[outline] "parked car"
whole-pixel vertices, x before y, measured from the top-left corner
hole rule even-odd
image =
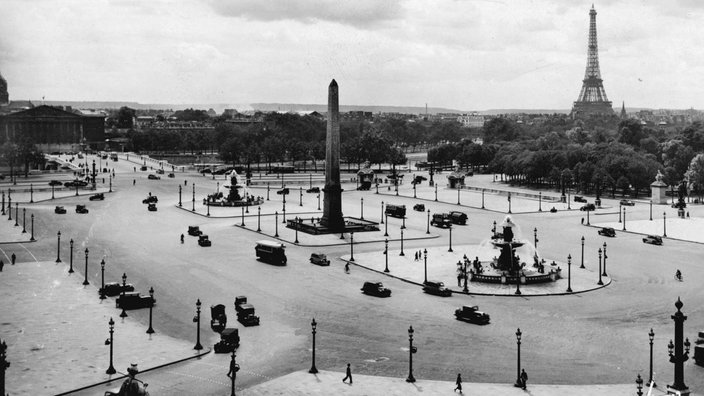
[[[76,179],[76,180],[71,181],[64,183],[64,186],[69,188],[82,187],[86,186],[89,184],[85,181]]]
[[[147,169],[147,166],[141,166],[140,169],[140,171],[147,171],[148,167]]]
[[[163,174],[165,173],[163,169],[157,169],[156,172],[158,174]]]
[[[156,195],[150,195],[142,201],[143,204],[156,203],[158,202],[158,199]]]
[[[661,236],[649,235],[642,239],[644,243],[658,245],[662,245],[663,243]]]
[[[469,323],[485,325],[490,323],[490,316],[487,314],[478,310],[478,306],[463,306],[460,308],[455,310],[455,316],[457,320],[464,321]]]
[[[89,213],[89,210],[87,209],[85,205],[76,205],[76,210],[75,208],[76,213],[83,214],[85,214]]]
[[[385,214],[392,217],[400,218],[404,218],[406,214],[406,209],[405,205],[401,205],[387,204],[385,210]]]
[[[413,208],[413,210],[423,212],[425,211],[425,208],[424,204],[415,204]]]
[[[449,214],[451,222],[454,224],[465,225],[467,221],[467,216],[465,213],[457,211],[451,211]]]
[[[276,193],[279,195],[288,195],[290,191],[289,192],[289,188],[281,188],[283,189],[279,189]]]
[[[320,253],[312,253],[310,258],[310,262],[317,265],[324,266],[328,266],[330,265],[330,261],[331,260],[327,259],[326,254]]]
[[[615,232],[614,228],[608,227],[602,227],[598,232],[599,235],[610,237],[615,237]]]
[[[193,236],[199,236],[203,234],[203,233],[199,228],[199,226],[189,226],[188,229],[188,235]]]
[[[170,178],[175,178],[175,174],[173,173],[169,173],[168,176]]]
[[[240,339],[237,328],[224,328],[220,333],[220,341],[214,345],[214,353],[232,353],[235,349],[239,347],[240,343]]]
[[[313,187],[306,190],[307,193],[320,193],[320,188],[316,186],[317,187]]]
[[[135,309],[146,308],[151,306],[155,303],[155,299],[150,296],[143,296],[138,292],[126,292],[119,295],[116,300],[116,304],[117,308],[123,308],[127,310],[131,309]]]
[[[433,214],[432,219],[430,223],[430,225],[436,226],[442,228],[446,228],[451,227],[452,223],[451,218],[450,220],[449,214],[445,213],[437,213]]]
[[[62,206],[56,206],[55,209],[55,213],[58,214],[65,214],[67,213],[66,209]]]
[[[149,180],[160,180],[160,177],[154,174],[149,174],[148,177]]]
[[[380,282],[365,282],[360,290],[365,294],[380,297],[390,297],[391,293],[390,289],[383,287],[383,284]]]
[[[64,184],[61,181],[57,180],[52,180],[48,183],[50,187],[51,186],[60,186]]]
[[[133,292],[135,287],[131,284],[125,284],[123,287],[123,284],[116,282],[112,282],[110,283],[106,283],[103,289],[106,296],[110,296],[110,297],[119,295],[123,292]],[[101,294],[101,288],[99,288],[98,293]]]
[[[633,206],[635,205],[634,201],[629,200],[625,199],[621,199],[619,203],[623,206]]]
[[[90,201],[99,200],[105,200],[104,193],[96,193],[98,194],[91,195],[89,198]]]
[[[587,201],[584,197],[576,195],[574,197],[574,201],[577,202],[584,202],[586,203]]]
[[[452,291],[444,286],[444,283],[439,281],[426,281],[423,287],[423,291],[426,293],[446,297],[452,296]]]
[[[208,235],[200,235],[198,241],[198,245],[202,247],[208,247],[212,245],[212,243],[209,239]]]
[[[591,203],[588,203],[580,207],[580,211],[594,211],[596,207],[595,204]]]
[[[217,332],[221,332],[224,330],[227,323],[227,317],[225,311],[226,307],[222,304],[218,304],[210,307],[211,311],[211,329]]]
[[[157,211],[157,208],[156,204],[152,203],[151,203],[149,204],[148,205],[148,211]]]

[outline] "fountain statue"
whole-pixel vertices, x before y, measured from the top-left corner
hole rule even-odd
[[[515,253],[515,249],[522,247],[525,243],[521,241],[514,240],[514,234],[513,229],[516,225],[510,216],[506,216],[501,226],[503,229],[503,236],[502,240],[493,240],[491,244],[500,249],[500,254],[497,265],[499,271],[508,271],[510,275],[515,275],[520,268],[520,259]]]

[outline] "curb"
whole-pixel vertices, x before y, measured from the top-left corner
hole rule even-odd
[[[65,392],[54,395],[57,396],[62,396],[67,395],[85,390],[101,385],[108,384],[115,381],[120,380],[127,377],[127,375],[121,375],[121,376],[89,385],[78,388]],[[211,352],[210,348],[205,352],[201,353],[174,361],[165,363],[164,364],[149,368],[139,372],[144,373],[162,368],[196,358],[199,358]]]

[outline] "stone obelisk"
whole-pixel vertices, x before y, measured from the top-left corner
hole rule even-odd
[[[326,227],[333,232],[340,232],[344,231],[345,227],[344,219],[341,211],[342,200],[341,196],[342,190],[340,182],[340,125],[338,91],[338,86],[334,78],[328,87],[328,115],[326,139],[326,158],[325,171],[326,181],[323,189],[324,193],[324,210],[323,215],[320,221],[321,225]]]

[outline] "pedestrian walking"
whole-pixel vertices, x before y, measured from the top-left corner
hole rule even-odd
[[[12,265],[15,265],[16,260],[16,256],[14,252],[11,256],[11,261]]]
[[[133,187],[136,183],[136,179],[133,179]]]
[[[414,252],[414,261],[418,261],[418,256],[417,252]]]
[[[344,267],[345,273],[349,273],[349,262],[346,262]]]
[[[342,382],[344,382],[348,379],[349,379],[349,383],[352,384],[352,377],[350,363],[347,363],[346,374],[347,375],[343,378]]]
[[[454,390],[455,392],[459,390],[459,393],[462,394],[462,382],[461,375],[459,372],[457,375],[456,383],[456,387]]]
[[[581,221],[582,226],[584,223],[584,219],[582,216]]]
[[[528,376],[524,369],[522,369],[520,377],[521,379],[522,389],[525,390],[526,390]]]
[[[187,180],[184,180],[184,185],[187,186]]]
[[[237,371],[239,371],[239,366],[234,359],[231,359],[230,362],[229,371],[227,374],[227,376],[234,379],[236,376]]]

